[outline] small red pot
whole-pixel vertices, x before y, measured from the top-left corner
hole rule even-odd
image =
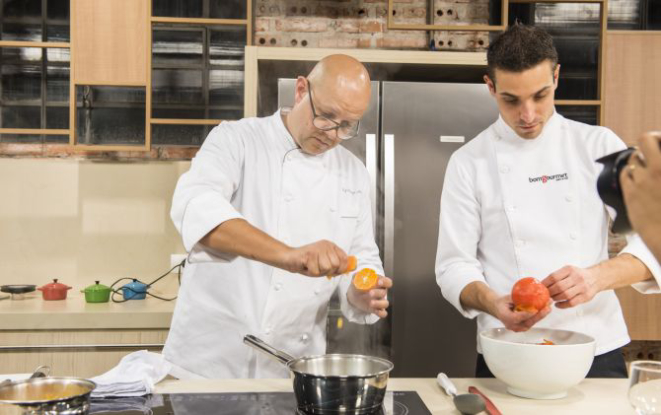
[[[58,279],[54,279],[52,283],[50,283],[38,288],[43,294],[43,299],[49,301],[62,300],[66,299],[67,295],[67,291],[73,287],[71,287],[61,283],[58,283]]]

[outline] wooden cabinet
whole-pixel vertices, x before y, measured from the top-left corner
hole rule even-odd
[[[41,331],[0,331],[0,372],[5,373],[29,373],[42,364],[51,366],[51,374],[55,376],[74,376],[87,378],[99,375],[116,366],[122,357],[134,351],[147,349],[151,351],[160,352],[167,336],[168,331],[164,329],[141,329],[139,330],[73,330]]]
[[[2,67],[3,96],[0,135],[3,141],[15,141],[24,144],[69,143],[71,147],[59,150],[68,155],[72,151],[149,151],[154,146],[180,146],[199,147],[209,130],[222,121],[243,118],[243,47],[252,41],[252,1],[236,0],[229,2],[174,2],[166,0],[40,0],[23,9],[14,6],[14,16],[5,12],[11,5],[0,5],[0,23],[6,22],[0,44],[4,48]],[[47,88],[36,95],[31,86],[38,77]],[[5,96],[11,82],[16,84],[13,101]],[[34,67],[38,60],[42,72],[36,75]],[[146,157],[159,157],[156,151]],[[197,55],[201,62],[192,62]]]
[[[72,16],[71,35],[73,46],[73,82],[78,85],[123,85],[146,86],[148,65],[149,37],[148,0],[117,0],[109,1],[87,0],[71,0]]]
[[[634,144],[642,132],[661,129],[661,51],[661,32],[649,31],[609,31],[607,47],[608,59],[605,70],[605,125],[611,129],[629,144]]]
[[[661,32],[643,31],[609,31],[607,37],[607,51],[608,59],[605,70],[605,120],[604,125],[610,128],[629,145],[633,145],[644,131],[661,129],[661,45]],[[635,340],[661,340],[661,321],[658,317],[661,307],[661,295],[643,295],[631,288],[624,288],[617,291],[623,310],[631,338]]]
[[[653,340],[657,341],[661,340],[661,321],[658,317],[661,309],[661,295],[644,295],[632,288],[627,287],[616,290],[616,293],[620,302],[631,339],[635,341],[640,340],[648,341]]]

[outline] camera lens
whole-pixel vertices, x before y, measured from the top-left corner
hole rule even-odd
[[[635,150],[631,148],[626,149],[598,159],[597,161],[605,165],[597,181],[597,188],[599,195],[604,203],[615,209],[617,213],[613,226],[613,232],[620,233],[625,232],[629,232],[631,228],[623,198],[622,192],[619,180],[620,174],[627,164],[629,159]]]

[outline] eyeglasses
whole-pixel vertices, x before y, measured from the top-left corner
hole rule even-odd
[[[317,115],[312,99],[311,84],[309,80],[307,80],[309,92],[309,99],[313,115],[313,125],[318,129],[324,131],[330,131],[335,130],[337,137],[343,140],[347,140],[357,136],[359,127],[360,121],[349,122],[347,121],[342,121],[339,123],[322,115]]]

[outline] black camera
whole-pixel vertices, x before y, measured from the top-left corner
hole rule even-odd
[[[597,181],[597,187],[598,193],[604,203],[616,210],[617,214],[613,226],[613,232],[620,233],[630,232],[632,228],[628,216],[624,201],[619,179],[621,171],[625,168],[631,156],[635,150],[634,148],[627,148],[627,149],[599,158],[597,162],[604,164],[604,168],[600,174]]]

